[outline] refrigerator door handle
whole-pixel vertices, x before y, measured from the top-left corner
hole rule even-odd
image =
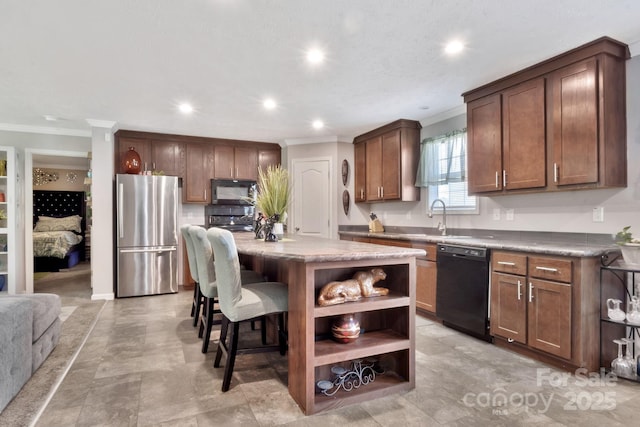
[[[119,237],[122,238],[124,237],[123,211],[124,185],[123,183],[119,183],[118,200],[118,217],[119,233]]]
[[[170,247],[163,248],[157,247],[146,248],[136,249],[120,249],[121,254],[122,253],[156,253],[169,252],[176,251],[177,247],[174,246]]]

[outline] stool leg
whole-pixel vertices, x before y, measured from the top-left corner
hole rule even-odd
[[[197,286],[194,286],[194,293],[191,310],[190,316],[193,317],[194,317],[196,305],[197,290]]]
[[[213,312],[214,298],[207,298],[206,309],[206,313],[203,317],[203,320],[206,320],[205,331],[203,337],[202,353],[207,353],[209,344],[212,327],[213,321]]]
[[[260,319],[261,334],[262,344],[265,345],[267,344],[267,340],[266,323],[266,316],[262,316]]]
[[[236,356],[238,345],[239,322],[233,322],[230,339],[230,348],[228,349],[223,382],[222,387],[222,391],[224,392],[228,391],[230,384]]]
[[[198,283],[195,284],[194,293],[194,303],[192,309],[192,316],[194,317],[193,326],[194,327],[196,327],[199,319],[200,310],[202,305],[202,297]]]
[[[218,344],[218,346],[214,362],[214,367],[218,368],[220,365],[220,363],[223,352],[227,353],[226,342],[226,338],[228,329],[229,321],[224,315],[221,323],[221,332]]]

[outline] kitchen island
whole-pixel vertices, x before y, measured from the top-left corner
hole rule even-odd
[[[276,243],[253,239],[252,233],[236,233],[234,238],[243,263],[275,280],[287,283],[289,290],[288,334],[288,391],[307,415],[415,388],[415,313],[416,257],[425,255],[424,250],[318,238],[305,236],[288,236]],[[388,295],[328,306],[319,306],[316,302],[320,288],[329,282],[350,279],[355,272],[372,268],[382,268],[386,274],[386,279],[375,284],[390,290]],[[331,396],[320,393],[315,386],[318,381],[335,379],[330,369],[337,366],[350,370],[356,360],[375,364],[377,374],[374,381],[349,391],[341,389]],[[361,327],[360,337],[354,342],[345,345],[331,340],[331,323],[343,314],[354,314]]]

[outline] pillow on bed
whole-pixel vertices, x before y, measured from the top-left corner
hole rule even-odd
[[[78,233],[82,233],[81,226],[81,217],[77,215],[73,215],[68,217],[56,218],[52,217],[40,216],[38,221],[35,226],[34,230],[35,232],[56,231],[73,231]]]

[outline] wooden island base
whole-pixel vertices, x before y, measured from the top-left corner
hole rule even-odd
[[[416,256],[424,256],[424,250],[374,245],[363,243],[296,236],[277,243],[270,243],[243,236],[236,236],[236,241],[243,263],[267,275],[270,280],[276,280],[289,284],[288,342],[288,387],[290,394],[307,415],[409,390],[415,388],[415,310]],[[362,299],[358,301],[322,307],[316,304],[319,289],[330,281],[342,281],[351,278],[355,272],[381,267],[387,275],[386,279],[375,284],[390,289],[389,295]],[[316,385],[318,381],[335,379],[330,369],[335,366],[351,369],[354,360],[373,361],[382,373],[377,374],[374,381],[349,391],[339,390],[332,396],[322,395]],[[344,344],[331,340],[331,323],[338,315],[353,313],[361,325],[361,334],[355,342]]]

